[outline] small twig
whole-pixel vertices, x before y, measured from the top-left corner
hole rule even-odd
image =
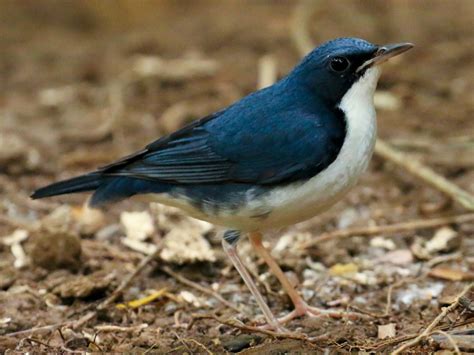
[[[462,253],[460,252],[455,252],[453,253],[444,255],[440,255],[426,262],[425,264],[428,268],[432,268],[437,265],[442,263],[446,263],[446,262],[458,260],[462,258]]]
[[[258,66],[259,66],[258,73],[258,90],[272,85],[276,81],[277,77],[277,64],[274,56],[270,55],[265,55],[260,58]]]
[[[6,334],[6,336],[11,337],[15,337],[15,336],[31,334],[44,331],[48,331],[58,329],[63,326],[65,326],[71,323],[71,321],[65,321],[67,322],[63,322],[44,326],[27,329],[22,330]]]
[[[310,52],[314,47],[314,45],[308,30],[310,21],[316,10],[316,6],[319,2],[312,0],[302,0],[295,8],[293,15],[291,30],[294,43],[297,49],[301,56],[303,56]]]
[[[439,315],[428,325],[424,331],[415,338],[396,349],[392,353],[392,355],[396,355],[402,353],[411,347],[418,344],[422,340],[427,337],[432,333],[434,329],[444,318],[449,313],[455,309],[459,304],[460,299],[470,291],[473,287],[474,283],[471,283],[463,289],[463,291],[456,297],[455,301],[450,304],[450,306],[443,308]]]
[[[85,314],[85,315],[78,319],[79,320],[69,322],[68,325],[69,326],[73,329],[77,329],[80,328],[89,321],[95,317],[96,317],[97,313],[96,311],[92,311]]]
[[[259,333],[264,334],[270,336],[274,338],[286,339],[290,339],[304,341],[312,343],[323,340],[327,339],[327,335],[324,335],[316,337],[309,337],[305,334],[293,333],[286,333],[277,332],[259,327],[249,326],[244,324],[236,319],[232,320],[224,320],[212,314],[193,314],[193,319],[212,319],[218,322],[218,323],[244,331],[254,333]]]
[[[444,331],[440,330],[437,330],[433,332],[433,334],[437,333],[445,337],[447,337],[446,338],[453,348],[454,352],[458,355],[461,355],[460,349],[459,348],[453,337],[448,333]]]
[[[125,327],[107,324],[103,325],[98,325],[94,327],[97,331],[104,332],[131,332],[140,331],[148,327],[148,324],[144,323],[139,325],[130,327]]]
[[[203,293],[209,296],[213,297],[226,306],[238,312],[242,312],[237,306],[230,302],[226,300],[220,295],[210,289],[204,287],[188,279],[183,276],[176,273],[169,268],[170,267],[165,266],[165,267],[160,268],[161,270],[181,283],[198,290]]]
[[[21,347],[23,342],[26,342],[39,344],[44,346],[49,349],[50,349],[54,348],[50,345],[39,340],[32,338],[25,338],[20,341],[20,347]]]
[[[107,299],[102,302],[97,306],[97,310],[101,310],[104,309],[116,300],[122,293],[130,284],[137,275],[139,275],[148,264],[157,257],[161,250],[161,247],[158,246],[155,251],[151,254],[142,259],[142,260],[133,272],[128,275],[122,282],[119,286]]]
[[[442,176],[436,173],[431,169],[409,155],[400,152],[393,148],[382,139],[378,138],[375,147],[375,154],[407,171],[415,177],[426,183],[432,187],[442,192],[454,200],[458,202],[465,208],[469,210],[474,210],[474,196],[455,185]],[[314,46],[308,31],[310,21],[312,16],[315,12],[319,2],[308,0],[302,0],[295,9],[293,19],[292,34],[294,43],[302,57],[312,50]]]
[[[376,144],[375,153],[381,157],[401,167],[414,176],[420,179],[432,187],[443,193],[459,203],[468,210],[474,210],[474,196],[451,182],[431,169],[407,154],[398,151],[391,147],[390,145],[379,139]]]
[[[420,334],[416,333],[411,333],[413,334],[404,335],[385,341],[379,343],[368,347],[363,347],[367,350],[375,351],[380,352],[385,348],[401,343],[408,340],[416,338]],[[458,323],[445,325],[437,327],[436,330],[444,330],[455,329],[453,328],[469,325],[473,323],[474,319],[469,319]]]
[[[404,148],[412,148],[419,149],[417,148],[435,149],[441,145],[451,147],[462,147],[469,148],[474,147],[474,135],[467,135],[463,136],[457,136],[445,137],[440,139],[427,136],[422,136],[416,139],[418,140],[398,138],[392,140],[390,144]]]
[[[199,347],[205,351],[206,351],[207,354],[211,355],[215,354],[209,350],[205,345],[194,339],[190,338],[185,338],[184,341],[188,341],[193,343],[197,345]]]
[[[389,316],[391,312],[392,304],[392,295],[394,287],[394,285],[390,285],[387,292],[386,303],[386,305],[385,310],[383,315],[385,316]]]
[[[177,339],[188,351],[188,352],[192,354],[192,351],[191,350],[186,343],[177,333],[173,331],[172,333],[174,334]]]
[[[386,235],[423,229],[434,228],[450,224],[460,224],[474,221],[474,216],[473,212],[468,214],[465,214],[443,217],[428,219],[421,219],[388,225],[378,226],[371,226],[356,228],[350,228],[337,230],[323,234],[322,235],[303,244],[303,248],[308,248],[328,240],[339,238],[346,238],[354,236],[373,236]]]

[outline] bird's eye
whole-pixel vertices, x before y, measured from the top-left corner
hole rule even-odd
[[[330,68],[335,72],[340,72],[338,73],[345,71],[350,65],[350,63],[348,59],[344,57],[334,57],[330,62]]]

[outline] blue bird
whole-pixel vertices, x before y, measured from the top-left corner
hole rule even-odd
[[[355,316],[354,314],[324,310],[309,306],[296,291],[262,243],[262,231],[287,226],[308,219],[326,210],[343,196],[355,183],[367,166],[372,154],[376,137],[376,119],[373,97],[380,73],[380,63],[413,47],[411,43],[404,43],[379,46],[358,38],[340,38],[325,43],[313,50],[285,77],[270,87],[254,92],[228,107],[192,123],[185,127],[148,145],[144,149],[90,173],[43,187],[32,194],[33,199],[78,192],[94,191],[90,203],[94,207],[133,196],[147,194],[153,201],[181,208],[189,215],[228,228],[223,237],[224,249],[258,303],[270,327],[281,330],[281,324],[301,315]],[[238,255],[236,245],[242,233],[247,233],[256,252],[262,257],[279,280],[294,304],[294,310],[279,320],[272,313]]]

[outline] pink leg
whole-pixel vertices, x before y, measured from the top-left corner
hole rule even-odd
[[[249,273],[243,264],[237,252],[236,243],[229,243],[224,239],[222,243],[224,250],[241,276],[247,286],[257,302],[260,308],[266,319],[269,326],[274,329],[278,331],[284,331],[277,319],[275,317],[266,303],[254,282]]]
[[[272,272],[282,284],[283,288],[290,298],[295,308],[292,312],[278,320],[281,325],[295,318],[306,315],[319,317],[324,316],[335,318],[344,318],[357,319],[362,317],[366,317],[365,315],[352,312],[330,311],[309,306],[302,298],[294,288],[284,273],[266,248],[262,245],[262,234],[258,232],[253,232],[249,234],[249,238],[256,251],[264,260]]]

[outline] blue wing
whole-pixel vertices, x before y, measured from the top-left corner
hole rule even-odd
[[[292,105],[280,100],[279,106],[271,105],[271,112],[265,111],[267,106],[258,101],[258,95],[250,95],[247,99],[225,110],[200,120],[168,136],[151,143],[143,150],[116,163],[102,168],[100,172],[106,176],[122,176],[175,184],[203,184],[246,183],[258,185],[283,184],[312,177],[327,167],[336,158],[344,140],[345,132],[345,124],[343,116],[320,110],[317,114],[305,109],[304,105]]]
[[[230,107],[193,123],[174,133],[150,144],[144,149],[91,173],[55,183],[37,190],[31,197],[38,198],[77,192],[95,191],[90,204],[96,205],[122,199],[136,194],[178,191],[197,203],[202,200],[227,202],[232,197],[245,196],[247,190],[267,191],[271,186],[309,179],[330,165],[336,158],[344,141],[346,127],[343,113],[333,109],[328,109],[314,101],[308,92],[297,92],[295,87],[285,88],[281,83],[270,88],[253,93]]]

